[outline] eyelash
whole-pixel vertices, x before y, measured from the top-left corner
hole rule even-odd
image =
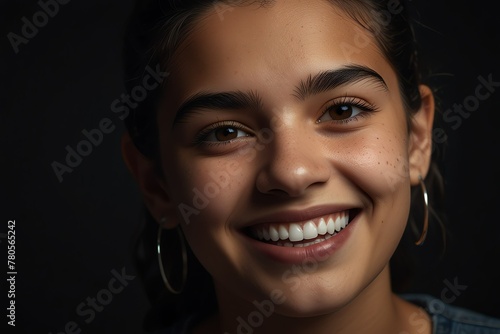
[[[199,145],[223,145],[228,144],[232,142],[232,140],[216,142],[217,141],[207,141],[206,139],[210,134],[213,131],[223,127],[233,128],[235,129],[244,131],[248,133],[250,131],[239,123],[235,121],[220,121],[215,123],[214,123],[205,128],[196,135],[194,142],[194,144]]]
[[[341,106],[348,106],[355,107],[361,110],[361,111],[358,115],[352,116],[346,119],[338,120],[331,120],[328,122],[333,122],[339,124],[346,124],[353,121],[357,121],[359,117],[364,117],[368,116],[370,112],[374,112],[378,110],[376,106],[358,98],[344,96],[344,97],[332,100],[330,104],[326,106],[320,117],[321,118],[333,108]],[[196,145],[207,145],[211,146],[216,145],[223,145],[230,144],[234,140],[220,141],[207,141],[206,139],[211,133],[213,131],[223,127],[233,128],[237,130],[241,130],[248,133],[249,130],[236,121],[220,121],[210,125],[198,133],[195,138],[194,143]],[[324,123],[318,120],[317,123]]]
[[[343,106],[349,106],[358,108],[362,111],[358,115],[349,117],[350,118],[339,120],[330,120],[330,122],[334,122],[340,124],[346,124],[353,121],[357,121],[359,117],[365,117],[369,116],[369,113],[378,111],[378,108],[374,105],[367,102],[361,99],[353,97],[344,96],[344,97],[332,100],[330,104],[326,106],[324,110],[319,118],[320,119],[328,112],[332,109],[336,107]],[[317,123],[323,123],[318,120]]]

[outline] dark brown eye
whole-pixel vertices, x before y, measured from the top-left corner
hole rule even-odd
[[[342,120],[350,117],[354,114],[353,107],[350,105],[336,105],[338,106],[333,106],[328,108],[328,113],[332,120]]]
[[[238,137],[238,129],[237,129],[233,127],[224,127],[217,129],[214,131],[214,135],[217,141],[226,141],[234,139]]]
[[[249,133],[238,125],[226,124],[221,124],[217,123],[212,125],[200,133],[198,141],[203,142],[209,142],[218,143],[229,142],[233,140],[237,139],[241,137],[248,137]]]
[[[318,121],[318,123],[324,122],[331,121],[339,123],[347,122],[352,120],[356,120],[358,115],[362,115],[368,112],[375,111],[374,107],[361,99],[355,98],[346,97],[339,100],[335,101],[331,104],[326,106],[323,113],[321,117]]]

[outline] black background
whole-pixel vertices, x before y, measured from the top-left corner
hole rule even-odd
[[[30,20],[40,8],[36,1],[2,1],[0,7],[1,40],[0,45],[0,120],[2,144],[1,167],[1,232],[6,233],[8,220],[16,220],[16,330],[7,333],[63,333],[67,323],[74,321],[83,333],[140,333],[141,322],[148,305],[139,277],[130,279],[122,291],[112,295],[112,299],[88,324],[76,311],[78,305],[107,288],[115,270],[135,277],[131,242],[139,227],[140,195],[121,159],[118,141],[125,125],[110,109],[111,102],[126,93],[122,80],[120,52],[124,20],[132,8],[132,1],[73,1],[59,7],[59,12],[15,53],[7,37],[9,31],[20,35],[24,16]],[[447,282],[457,282],[461,287],[452,302],[500,318],[500,275],[498,271],[500,260],[500,221],[496,212],[498,181],[500,86],[454,129],[451,122],[441,122],[449,137],[442,164],[447,188],[450,237],[443,262],[438,262],[429,250],[429,265],[420,271],[419,281],[412,290],[451,297]],[[417,29],[422,49],[421,57],[433,68],[432,84],[438,87],[442,111],[473,97],[481,76],[500,83],[498,20],[492,5],[485,1],[413,1],[420,24]],[[81,131],[95,129],[103,118],[109,118],[115,127],[71,173],[65,173],[60,183],[51,166],[54,161],[64,162],[67,144],[74,148],[84,137]],[[6,281],[7,242],[4,234],[0,237],[0,277],[3,285]],[[5,304],[2,304],[1,325],[7,322]],[[6,285],[1,286],[2,301],[7,293]]]

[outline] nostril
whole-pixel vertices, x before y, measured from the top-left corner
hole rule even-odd
[[[287,197],[291,196],[288,192],[282,189],[272,189],[267,191],[268,194],[279,196],[287,196]]]
[[[295,197],[302,196],[307,192],[309,187],[313,185],[324,184],[330,179],[331,167],[326,159],[321,154],[317,155],[309,148],[305,151],[296,147],[292,148],[282,149],[278,148],[272,151],[264,162],[258,173],[256,181],[256,188],[260,193],[281,196]]]

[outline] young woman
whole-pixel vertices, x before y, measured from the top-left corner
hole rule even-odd
[[[168,289],[161,295],[150,294],[164,333],[500,333],[500,321],[453,307],[432,296],[401,296],[393,291],[392,259],[407,229],[417,228],[415,243],[422,244],[428,228],[429,212],[428,196],[439,178],[432,161],[435,102],[432,89],[421,82],[416,49],[406,3],[395,1],[286,0],[267,1],[142,1],[131,20],[126,49],[127,83],[132,93],[142,87],[141,102],[130,107],[127,123],[129,131],[123,138],[123,157],[142,191],[149,218],[155,220],[154,238],[143,240],[146,252],[158,246],[159,264],[149,271],[149,262],[142,262],[146,278],[157,273],[149,288],[154,292],[162,278]],[[163,79],[159,88],[148,84],[147,74]],[[411,205],[422,207],[421,214],[410,220]]]

